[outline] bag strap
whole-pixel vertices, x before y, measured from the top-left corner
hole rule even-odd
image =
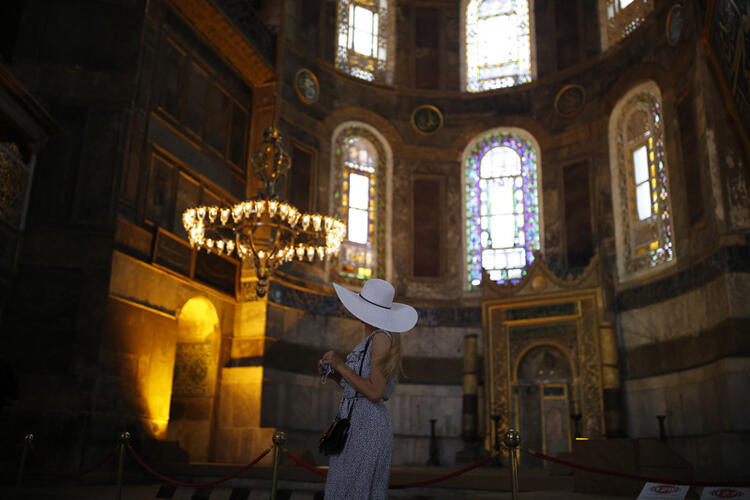
[[[358,374],[361,378],[363,364],[367,354],[368,348],[375,334],[379,332],[385,332],[385,330],[380,329],[376,330],[368,337],[359,366]],[[355,390],[355,396],[350,406],[349,412],[347,416],[347,420],[351,417],[352,411],[357,399],[359,399],[359,392]]]

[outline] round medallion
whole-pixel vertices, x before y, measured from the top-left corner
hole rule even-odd
[[[677,45],[679,43],[684,23],[684,11],[683,7],[679,2],[670,8],[667,18],[666,25],[666,35],[668,43],[673,46]]]
[[[585,103],[585,92],[582,86],[575,84],[570,84],[563,87],[556,96],[554,106],[558,114],[565,117],[571,117],[578,113],[583,107]]]
[[[309,105],[318,101],[320,93],[320,89],[318,81],[315,75],[310,70],[303,68],[296,73],[294,81],[294,88],[300,100],[304,103]]]
[[[411,118],[412,125],[417,132],[422,135],[432,135],[439,131],[443,125],[443,115],[437,107],[430,105],[421,105],[414,109]]]

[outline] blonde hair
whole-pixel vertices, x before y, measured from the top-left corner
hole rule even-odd
[[[400,335],[399,333],[391,333],[393,338],[387,355],[381,357],[376,360],[381,371],[386,380],[389,381],[393,379],[396,375],[402,372],[402,345]]]

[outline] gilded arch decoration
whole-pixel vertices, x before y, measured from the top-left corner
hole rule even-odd
[[[498,285],[490,280],[484,280],[482,302],[486,384],[485,411],[488,429],[492,415],[500,416],[503,428],[520,426],[523,437],[524,429],[519,417],[518,376],[519,365],[527,353],[540,346],[550,346],[560,351],[570,363],[572,382],[565,392],[570,404],[570,411],[581,416],[581,436],[588,438],[598,438],[606,435],[603,393],[606,388],[602,374],[603,367],[602,352],[608,346],[603,346],[611,299],[611,283],[597,254],[579,278],[564,280],[557,277],[538,255],[521,282],[514,286]],[[490,432],[490,442],[495,438]]]

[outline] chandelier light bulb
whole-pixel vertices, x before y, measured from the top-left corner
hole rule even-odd
[[[346,225],[331,217],[318,214],[305,214],[286,202],[277,200],[275,182],[289,167],[289,158],[285,151],[278,130],[272,128],[265,131],[263,145],[252,157],[253,172],[264,182],[263,189],[255,199],[242,201],[229,207],[203,206],[188,208],[181,216],[190,244],[194,248],[229,255],[236,251],[237,258],[244,260],[252,258],[258,278],[256,292],[258,297],[265,297],[269,276],[282,264],[295,259],[312,262],[316,256],[322,261],[338,252],[346,232]]]

